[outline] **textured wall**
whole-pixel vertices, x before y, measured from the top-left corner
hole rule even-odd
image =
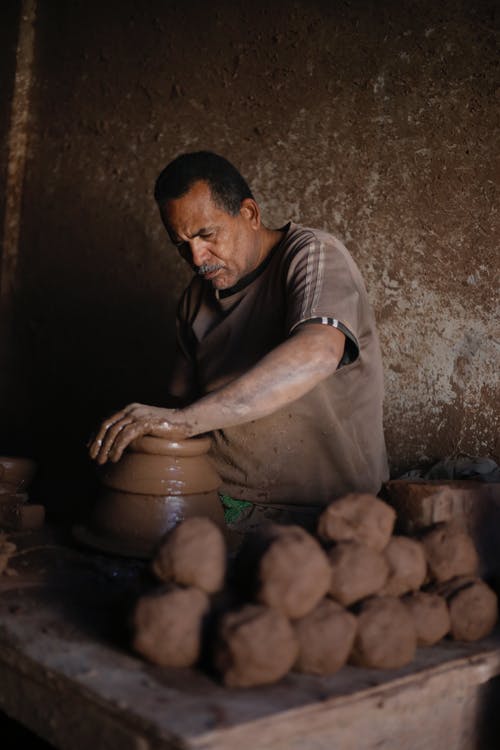
[[[0,107],[0,218],[4,217],[5,203],[5,185],[6,181],[8,132],[10,123],[10,106],[14,79],[16,44],[17,39],[15,32],[18,23],[19,1],[15,0],[0,5],[0,90],[3,106]]]
[[[7,400],[9,432],[3,441],[40,455],[51,479],[61,470],[62,484],[87,468],[82,442],[96,420],[129,400],[159,401],[170,360],[175,302],[189,275],[165,238],[150,193],[158,169],[180,151],[207,147],[225,154],[248,176],[270,225],[277,226],[290,219],[331,230],[344,240],[362,269],[378,319],[386,372],[386,431],[393,472],[460,451],[498,456],[498,319],[496,311],[499,223],[495,193],[498,164],[500,86],[494,0],[396,2],[207,2],[58,1],[39,0],[35,83],[32,102],[33,129],[25,191],[16,331],[15,386]],[[71,469],[63,470],[54,450],[61,441]]]

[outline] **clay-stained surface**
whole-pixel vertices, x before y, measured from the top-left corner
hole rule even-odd
[[[499,232],[495,185],[500,81],[495,33],[498,23],[494,0],[405,3],[256,1],[251,7],[225,1],[215,5],[194,0],[181,3],[77,0],[71,3],[39,3],[29,159],[25,188],[11,391],[2,395],[4,441],[14,450],[33,452],[44,461],[46,482],[60,482],[61,509],[68,508],[65,493],[70,477],[87,472],[84,444],[92,427],[106,414],[130,400],[161,403],[170,363],[175,303],[190,273],[168,244],[151,197],[153,180],[163,165],[180,151],[207,147],[225,154],[249,177],[270,226],[282,225],[288,218],[332,231],[345,241],[364,274],[378,320],[386,374],[386,431],[393,476],[410,466],[460,451],[497,456],[498,332],[495,328],[495,271]],[[52,450],[61,435],[71,466],[63,471]]]

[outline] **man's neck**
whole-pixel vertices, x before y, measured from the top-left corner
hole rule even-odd
[[[260,257],[260,263],[264,260],[272,249],[279,243],[285,234],[284,230],[272,230],[267,228],[263,226],[262,229],[263,234],[262,241],[262,251]]]

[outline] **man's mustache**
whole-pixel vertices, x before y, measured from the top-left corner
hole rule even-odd
[[[223,266],[219,264],[203,264],[203,265],[199,267],[197,271],[198,275],[204,275],[211,272],[218,270]]]

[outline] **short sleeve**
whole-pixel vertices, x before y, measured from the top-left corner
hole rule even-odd
[[[331,325],[342,331],[346,337],[346,363],[355,360],[359,354],[358,333],[360,314],[360,291],[354,262],[343,245],[332,237],[327,236],[323,238],[311,235],[308,240],[295,249],[289,264],[286,278],[287,306],[286,326],[290,335],[299,325],[313,323]]]

